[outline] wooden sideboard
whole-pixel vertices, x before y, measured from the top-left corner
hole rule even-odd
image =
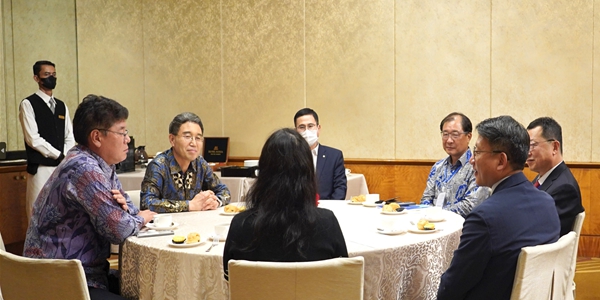
[[[25,171],[25,166],[10,166],[8,167],[0,167],[0,231],[4,244],[8,245],[16,243],[24,243],[26,232],[28,226],[25,207],[26,199],[27,174]]]
[[[378,160],[356,159],[345,159],[345,167],[350,169],[354,173],[362,173],[366,178],[370,193],[378,193],[382,199],[397,197],[403,201],[412,201],[419,202],[425,187],[427,177],[431,168],[435,161],[431,160]],[[578,251],[578,256],[589,257],[600,257],[600,190],[593,187],[600,182],[600,163],[567,163],[580,186],[583,205],[586,211],[586,215],[581,234]],[[255,157],[230,157],[228,164],[235,165],[243,165],[243,160],[258,159]],[[535,177],[535,173],[525,167],[524,173],[531,181]]]

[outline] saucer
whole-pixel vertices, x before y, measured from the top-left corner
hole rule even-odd
[[[365,202],[354,202],[350,200],[347,200],[347,204],[352,205],[361,205]]]
[[[227,238],[227,235],[223,236],[219,236],[219,242],[225,242]],[[214,240],[214,235],[211,235],[209,238],[211,241]]]
[[[425,215],[424,218],[424,219],[432,223],[441,222],[445,221],[445,218],[442,216],[429,216]]]
[[[172,242],[172,241],[168,243],[169,246],[177,248],[186,248],[193,247],[204,244],[206,243],[206,239],[204,239],[200,241],[195,243],[191,243],[189,244],[185,242],[181,244],[177,244]]]
[[[415,228],[409,228],[408,231],[412,233],[423,234],[427,234],[434,233],[438,231],[439,231],[439,229],[429,230],[422,230]]]
[[[400,212],[392,211],[394,212],[383,211],[382,209],[381,214],[388,215],[397,215],[406,214],[407,212],[408,211],[404,210]]]
[[[366,207],[375,207],[379,204],[374,203],[374,202],[372,203],[362,202],[362,205]]]
[[[158,230],[171,230],[176,228],[180,225],[176,222],[172,222],[172,223],[170,226],[162,227],[157,226],[153,223],[147,223],[146,226],[147,227],[151,229]]]
[[[218,214],[226,216],[233,216],[238,214],[240,212],[226,212],[222,211]]]
[[[406,231],[405,229],[398,229],[386,230],[381,228],[377,228],[377,232],[381,234],[388,235],[399,235],[407,232]]]

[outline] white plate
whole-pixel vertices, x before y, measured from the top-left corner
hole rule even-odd
[[[433,223],[437,222],[441,222],[445,221],[445,218],[441,216],[425,216],[424,219],[425,219],[429,222]]]
[[[147,223],[146,226],[147,227],[151,229],[158,230],[172,230],[178,227],[180,225],[176,222],[172,222],[171,226],[163,227],[159,227],[157,226],[153,223]]]
[[[439,231],[437,228],[433,230],[422,230],[415,228],[409,228],[408,231],[412,233],[422,234],[426,234],[433,233]]]
[[[220,215],[231,216],[237,215],[240,212],[226,212],[222,211],[221,210]]]
[[[406,230],[402,229],[390,230],[385,230],[378,228],[377,231],[378,233],[386,235],[397,235],[401,234],[406,233]]]
[[[407,212],[407,210],[404,210],[400,212],[391,212],[383,211],[382,209],[381,214],[388,215],[397,215],[406,214]]]
[[[375,203],[371,203],[363,202],[362,205],[366,207],[375,207],[378,205]]]
[[[351,200],[347,200],[347,204],[354,205],[361,205],[364,203],[362,202],[352,202]]]
[[[185,242],[181,244],[176,244],[171,241],[172,242],[168,243],[169,246],[177,248],[184,248],[193,247],[204,244],[206,243],[206,239],[204,239],[196,243],[193,243],[189,244]]]

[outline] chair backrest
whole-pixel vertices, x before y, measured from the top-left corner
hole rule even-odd
[[[568,278],[566,270],[570,267],[570,257],[575,241],[575,232],[563,236],[556,243],[521,248],[521,252],[518,258],[513,288],[511,296],[511,300],[524,299],[537,299],[542,300],[551,299],[555,299],[553,295],[558,292],[562,294],[566,292],[567,286],[566,282]]]
[[[124,191],[130,196],[131,200],[137,208],[140,208],[140,190],[131,190],[127,191]]]
[[[18,256],[4,251],[0,251],[0,285],[2,288],[2,295],[5,300],[17,299],[22,300],[44,299],[49,300],[83,300],[90,299],[89,293],[83,268],[79,260],[47,259],[36,259]]]
[[[364,258],[360,256],[349,258],[336,258],[327,260],[310,262],[256,262],[241,260],[230,260],[228,264],[229,270],[230,300],[242,299],[246,300],[261,299],[267,300],[272,299],[284,300],[295,299],[339,299],[358,300],[363,299],[364,271]]]
[[[571,259],[571,265],[569,277],[568,281],[572,287],[570,292],[566,295],[568,300],[574,299],[575,286],[574,279],[575,272],[577,259],[578,250],[578,246],[583,223],[585,218],[585,210],[576,216],[572,229],[576,234],[575,243]]]
[[[561,237],[557,243],[559,245],[560,251],[556,258],[554,269],[554,273],[553,294],[552,299],[561,300],[567,299],[568,292],[572,294],[572,275],[574,270],[573,263],[573,253],[574,249],[577,245],[577,241],[578,241],[576,232],[572,231],[562,237]]]
[[[5,245],[4,245],[1,233],[0,234],[0,249],[1,251],[5,251]]]

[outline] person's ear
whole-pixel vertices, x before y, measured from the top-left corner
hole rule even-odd
[[[96,147],[98,148],[101,146],[103,137],[99,130],[92,130],[90,133],[89,138],[90,144],[92,144]]]
[[[560,153],[560,142],[558,141],[552,141],[553,152],[554,156],[555,154]]]
[[[171,145],[171,147],[174,147],[175,141],[175,135],[171,134],[169,134],[169,141]]]
[[[497,158],[497,170],[501,171],[504,170],[509,167],[509,161],[506,153],[504,152],[500,152],[502,153],[498,153]]]

